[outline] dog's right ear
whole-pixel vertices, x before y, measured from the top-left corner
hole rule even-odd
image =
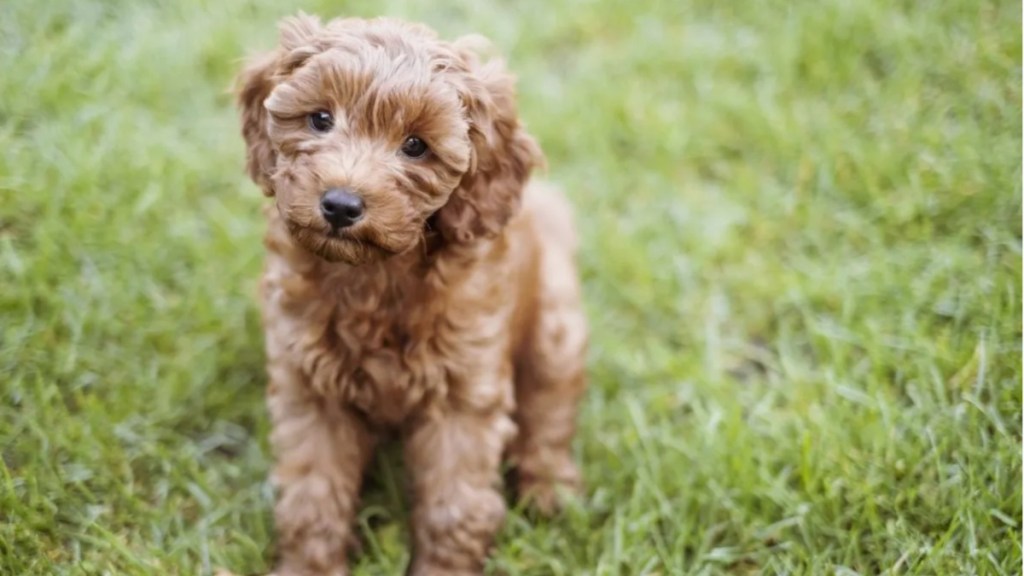
[[[276,51],[257,58],[250,62],[239,75],[237,81],[237,104],[240,110],[243,137],[246,143],[246,169],[251,179],[260,186],[266,196],[274,196],[270,175],[276,165],[276,152],[267,134],[268,113],[263,104],[275,86],[275,77],[280,54]]]
[[[241,112],[242,133],[247,146],[247,171],[252,180],[261,187],[265,195],[273,197],[274,191],[270,176],[276,167],[277,153],[269,139],[267,130],[268,116],[264,103],[278,83],[312,56],[322,51],[323,47],[316,44],[321,27],[319,19],[300,12],[297,16],[286,18],[280,24],[279,48],[273,52],[254,58],[242,71],[237,78],[236,89],[237,104]]]

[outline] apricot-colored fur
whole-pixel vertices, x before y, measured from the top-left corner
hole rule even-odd
[[[532,169],[542,162],[541,151],[518,122],[512,78],[498,61],[483,62],[474,50],[477,38],[445,42],[424,26],[389,20],[340,19],[325,23],[301,14],[282,23],[279,48],[251,62],[240,76],[238,93],[250,175],[275,202],[268,210],[267,253],[262,293],[269,381],[267,394],[276,464],[272,478],[279,493],[275,508],[280,576],[347,574],[347,557],[362,477],[380,433],[396,432],[402,439],[413,505],[411,575],[480,574],[505,512],[499,477],[503,455],[515,466],[519,493],[543,511],[556,509],[562,488],[575,489],[580,480],[569,450],[578,403],[585,387],[584,360],[587,335],[574,262],[576,244],[570,208],[559,192],[546,184],[526,184]],[[322,192],[337,186],[357,191],[366,204],[366,217],[350,228],[333,231],[318,211]],[[428,156],[415,160],[397,152],[411,134],[429,144]],[[334,113],[335,127],[325,134],[311,129],[306,118],[320,109]]]

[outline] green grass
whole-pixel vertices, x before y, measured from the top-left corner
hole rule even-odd
[[[777,0],[329,2],[179,0],[49,2],[9,0],[0,14],[0,574],[207,574],[218,565],[249,573],[268,569],[272,546],[261,335],[254,295],[262,254],[261,194],[242,174],[243,150],[227,89],[242,55],[274,45],[276,19],[300,8],[322,14],[393,15],[427,21],[448,36],[477,31],[492,37],[521,77],[521,113],[548,153],[551,176],[576,200],[584,246],[581,261],[592,328],[591,383],[577,444],[589,486],[580,507],[549,523],[511,514],[492,565],[494,573],[513,575],[756,574],[1020,574],[1021,561],[1021,15],[1018,3],[971,0],[781,2]],[[379,463],[361,520],[368,542],[356,574],[398,574],[407,558],[400,468],[392,456]]]

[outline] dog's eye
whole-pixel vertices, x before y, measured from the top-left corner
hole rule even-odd
[[[415,136],[409,136],[404,142],[401,148],[401,152],[405,155],[411,158],[420,158],[424,156],[428,150],[427,144],[421,139]]]
[[[320,132],[328,132],[334,125],[334,120],[332,115],[328,112],[324,110],[320,110],[309,115],[308,119],[310,127],[315,131]]]

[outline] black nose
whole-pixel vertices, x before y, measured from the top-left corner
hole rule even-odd
[[[362,218],[364,214],[364,204],[361,198],[348,189],[344,188],[334,188],[326,191],[322,196],[320,204],[321,213],[328,222],[335,228],[343,228],[351,226]]]

